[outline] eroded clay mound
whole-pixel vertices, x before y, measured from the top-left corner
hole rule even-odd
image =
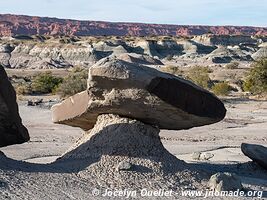
[[[157,189],[175,189],[180,188],[191,183],[192,188],[197,187],[198,183],[197,178],[199,172],[191,167],[168,152],[161,143],[159,135],[159,129],[138,121],[116,115],[108,114],[106,115],[100,115],[97,119],[96,124],[92,130],[84,135],[76,144],[57,161],[58,164],[62,163],[67,167],[79,172],[77,175],[85,180],[90,178],[96,188],[129,188],[140,189],[144,188]]]

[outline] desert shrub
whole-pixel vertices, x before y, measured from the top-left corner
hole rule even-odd
[[[169,73],[174,75],[183,76],[183,71],[178,68],[178,67],[170,65],[171,66],[165,66],[161,68],[161,71],[164,72]]]
[[[239,63],[237,62],[233,62],[226,64],[225,68],[226,66],[226,69],[237,69],[239,65]]]
[[[264,59],[259,60],[252,64],[252,67],[247,76],[243,84],[243,87],[245,91],[249,91],[255,94],[267,93],[267,58],[262,58]]]
[[[86,90],[87,86],[88,70],[83,68],[76,67],[64,78],[62,83],[61,83],[57,89],[57,93],[61,95],[63,97],[71,96],[75,94],[83,91]]]
[[[187,78],[192,81],[196,84],[204,88],[208,89],[211,81],[209,77],[209,73],[211,72],[208,67],[195,66],[188,71]]]
[[[27,95],[32,94],[32,91],[31,84],[27,83],[23,83],[16,85],[15,88],[17,94],[20,95]]]
[[[231,89],[231,87],[228,83],[224,82],[219,82],[221,83],[216,83],[212,86],[212,90],[214,93],[214,94],[222,96],[226,96],[230,93]]]
[[[51,72],[44,72],[39,74],[33,78],[32,85],[32,91],[35,93],[50,93],[55,91],[58,86],[62,81],[62,78],[54,76],[53,76]]]

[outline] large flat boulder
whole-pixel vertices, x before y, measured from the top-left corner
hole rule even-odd
[[[101,60],[89,69],[88,90],[82,94],[76,95],[53,107],[53,122],[80,127],[85,130],[91,129],[94,125],[99,114],[115,114],[138,120],[147,124],[153,125],[161,129],[172,129],[174,130],[187,129],[217,122],[224,118],[226,110],[222,102],[216,96],[192,83],[176,76],[161,72],[155,69],[134,63],[119,60],[113,57],[109,57]],[[81,112],[72,112],[79,110]]]
[[[16,102],[16,94],[14,89],[9,81],[6,73],[3,67],[0,64],[0,147],[21,143],[28,141],[30,139],[29,136],[27,129],[23,126],[18,110],[18,106]]]

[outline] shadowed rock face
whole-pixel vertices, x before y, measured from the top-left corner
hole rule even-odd
[[[111,57],[101,60],[89,69],[88,87],[87,91],[74,96],[60,104],[56,105],[52,108],[53,114],[53,121],[59,123],[80,127],[87,131],[94,126],[98,115],[103,114],[115,114],[138,120],[147,124],[153,125],[161,129],[170,129],[174,130],[187,129],[217,122],[224,118],[226,111],[222,102],[212,94],[190,82],[170,74],[163,73],[155,69],[133,63],[130,63]]]
[[[16,94],[14,89],[9,81],[6,73],[3,67],[1,65],[0,67],[0,147],[21,143],[25,142],[29,140],[29,135],[27,130],[22,124],[21,119],[18,112],[18,106],[16,102]]]
[[[241,149],[244,154],[245,155],[261,166],[267,170],[267,147],[265,147],[261,145],[252,144],[242,143],[241,145]]]

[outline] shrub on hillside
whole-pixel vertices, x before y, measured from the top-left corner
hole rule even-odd
[[[226,66],[226,69],[237,69],[239,67],[239,63],[237,62],[233,62],[226,64],[225,68]]]
[[[221,96],[226,96],[230,93],[231,89],[230,85],[228,83],[224,82],[219,82],[221,83],[216,83],[212,86],[212,90],[214,93],[215,94]]]
[[[62,83],[61,83],[57,89],[57,93],[61,95],[63,97],[71,96],[75,94],[83,91],[86,90],[87,86],[88,70],[88,69],[81,68],[77,67],[72,70],[69,75],[68,75],[64,78]]]
[[[252,64],[252,67],[247,76],[244,82],[243,87],[245,91],[249,91],[255,94],[267,93],[267,58],[262,58],[264,59],[259,60]]]
[[[40,73],[36,76],[34,78],[32,82],[32,91],[35,93],[43,93],[41,94],[47,93],[51,93],[55,91],[58,86],[62,81],[62,78],[54,76],[53,76],[51,72],[42,72],[44,73]]]

